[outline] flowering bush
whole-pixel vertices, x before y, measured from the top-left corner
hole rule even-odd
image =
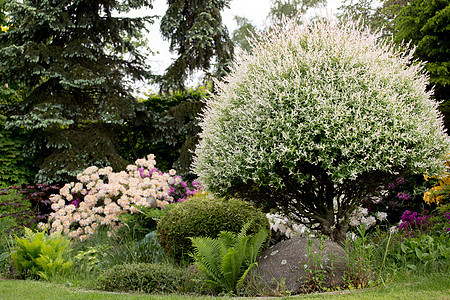
[[[449,237],[450,231],[450,205],[445,205],[438,208],[429,215],[425,210],[420,213],[406,210],[398,227],[398,233],[393,236],[393,245],[389,250],[388,257],[393,263],[402,265],[406,267],[414,270],[420,267],[424,267],[429,271],[432,265],[438,268],[447,267],[450,256],[450,241]]]
[[[413,51],[401,52],[395,45],[380,41],[366,29],[352,23],[336,23],[331,20],[319,20],[310,24],[299,25],[289,21],[259,36],[253,44],[252,53],[241,52],[228,76],[221,82],[217,82],[218,92],[207,103],[201,124],[200,142],[196,149],[193,168],[209,190],[220,195],[233,194],[245,199],[261,203],[270,208],[282,208],[284,214],[307,218],[309,224],[321,223],[318,229],[335,240],[343,241],[352,210],[359,205],[364,197],[373,193],[378,187],[406,174],[435,174],[443,171],[442,163],[449,150],[450,141],[443,128],[442,116],[437,109],[438,103],[431,99],[432,92],[427,90],[428,76],[423,73],[423,63],[411,63]]]
[[[424,201],[428,204],[435,204],[440,205],[444,204],[449,203],[450,195],[450,173],[446,171],[445,175],[440,177],[438,181],[438,184],[433,187],[427,191],[424,195]],[[450,166],[450,161],[446,161],[446,167],[449,168]]]
[[[51,233],[64,231],[72,238],[83,240],[93,234],[97,227],[104,225],[110,227],[110,233],[120,227],[119,216],[125,213],[138,213],[138,206],[163,208],[170,203],[184,200],[189,196],[195,193],[199,185],[194,182],[192,187],[187,185],[173,169],[167,173],[163,173],[155,168],[154,155],[150,154],[146,159],[137,159],[134,165],[129,165],[125,171],[114,173],[111,167],[101,168],[91,166],[77,176],[78,182],[72,182],[67,184],[55,195],[50,198],[54,212],[50,213],[48,224],[39,223],[40,229],[49,228]]]
[[[383,225],[396,224],[400,221],[405,210],[414,210],[419,211],[425,208],[429,208],[427,204],[423,202],[423,194],[431,185],[431,181],[425,181],[423,175],[414,175],[416,176],[399,177],[388,184],[379,187],[371,194],[367,196],[362,200],[361,207],[367,210],[368,215],[371,215],[377,218],[378,214],[385,215],[386,219]],[[355,218],[353,218],[350,225],[355,224]]]
[[[363,207],[359,207],[351,214],[350,219],[349,225],[353,227],[357,227],[361,225],[364,225],[366,230],[375,225],[376,225],[378,219],[381,223],[387,219],[387,214],[388,213],[379,211],[374,213],[370,214],[368,209]]]
[[[266,216],[268,219],[270,224],[270,228],[273,232],[281,234],[288,238],[291,238],[297,236],[302,236],[311,232],[304,224],[297,223],[293,221],[289,218],[279,213],[267,213]]]

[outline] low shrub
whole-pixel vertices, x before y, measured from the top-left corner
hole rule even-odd
[[[142,292],[154,294],[173,293],[193,293],[191,292],[203,293],[206,291],[199,274],[193,270],[174,267],[170,265],[158,264],[135,263],[129,264],[116,265],[101,275],[98,284],[98,288],[109,291],[128,292]]]
[[[249,228],[248,235],[255,234],[262,228],[269,230],[269,223],[267,217],[250,203],[237,199],[227,199],[215,198],[207,193],[197,193],[195,196],[171,209],[167,214],[160,219],[157,228],[157,235],[160,243],[168,255],[178,260],[185,259],[189,259],[189,254],[192,250],[192,244],[188,237],[205,237],[216,238],[221,231],[226,231],[239,233],[245,223],[252,221],[252,226]]]

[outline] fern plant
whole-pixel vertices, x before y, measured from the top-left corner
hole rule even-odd
[[[71,251],[70,247],[70,241],[58,232],[49,237],[45,232],[33,231],[29,228],[25,228],[25,234],[23,238],[15,237],[16,244],[11,253],[11,257],[13,261],[18,276],[25,278],[41,278],[46,280],[70,268],[73,263],[71,259],[65,259],[66,255]]]
[[[217,238],[203,237],[190,237],[195,251],[191,254],[200,270],[206,277],[209,284],[221,291],[238,294],[241,288],[245,278],[250,270],[257,265],[256,259],[268,235],[268,231],[262,228],[253,236],[247,236],[246,234],[252,222],[248,222],[243,227],[239,234],[226,231],[222,231]]]

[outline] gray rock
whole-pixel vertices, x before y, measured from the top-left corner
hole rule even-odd
[[[347,267],[345,250],[338,244],[329,240],[311,239],[311,246],[309,246],[307,238],[302,237],[298,237],[283,241],[265,250],[258,258],[258,265],[249,277],[253,281],[252,285],[257,284],[258,288],[266,293],[288,292],[292,294],[297,294],[305,291],[305,285],[315,270],[325,270],[323,273],[324,280],[321,284],[322,287],[338,286],[343,284],[343,275]],[[314,267],[322,263],[323,269]]]

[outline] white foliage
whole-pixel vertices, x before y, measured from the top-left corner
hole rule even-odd
[[[442,170],[444,155],[449,151],[449,139],[443,128],[442,116],[437,109],[438,104],[430,98],[432,91],[427,91],[428,77],[421,62],[411,63],[412,51],[404,52],[398,51],[392,44],[379,42],[369,31],[354,23],[337,24],[330,20],[322,20],[303,26],[288,22],[258,37],[260,41],[253,44],[252,54],[240,53],[231,73],[223,81],[217,83],[218,93],[209,100],[201,124],[202,129],[201,140],[195,152],[193,169],[212,192],[226,193],[234,182],[244,183],[249,181],[281,188],[282,184],[273,170],[276,162],[281,163],[301,184],[304,173],[296,167],[298,162],[306,162],[323,167],[337,184],[344,179],[355,179],[361,174],[379,170],[392,173],[405,169],[418,173],[434,174]]]

